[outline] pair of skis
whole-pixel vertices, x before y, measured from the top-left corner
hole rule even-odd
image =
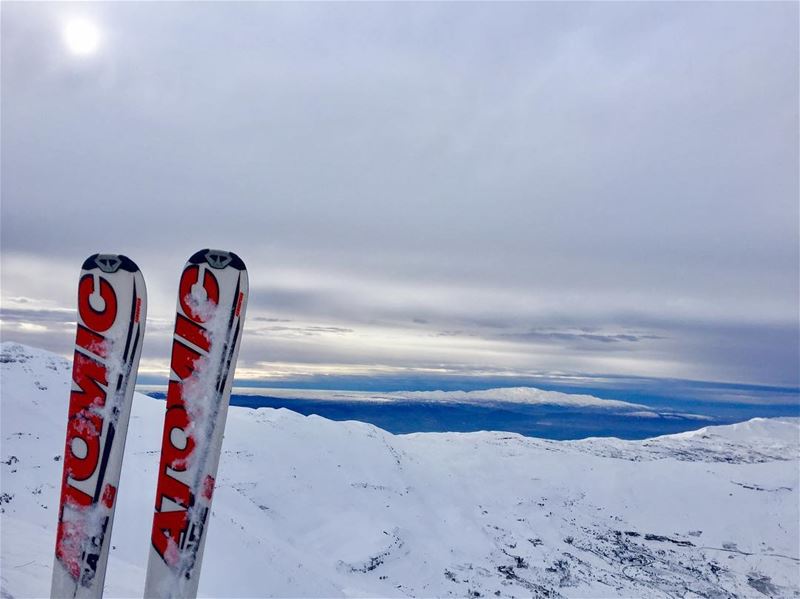
[[[204,249],[191,257],[184,268],[180,279],[152,533],[144,595],[148,597],[192,597],[196,595],[210,509],[248,293],[248,280],[244,263],[234,253]],[[125,256],[96,254],[84,261],[78,287],[78,316],[51,597],[94,598],[102,596],[123,453],[144,330],[147,300],[144,280],[137,266]]]

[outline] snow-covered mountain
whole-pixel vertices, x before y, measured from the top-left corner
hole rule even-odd
[[[761,420],[639,441],[598,438],[566,442],[542,440],[499,432],[393,435],[368,424],[301,416],[288,410],[234,408],[230,409],[199,595],[218,597],[375,596],[634,597],[800,597],[799,419]],[[0,352],[1,527],[0,568],[2,597],[47,596],[49,592],[70,373],[70,363],[45,351],[4,343]],[[142,596],[165,403],[139,394],[135,396],[119,493],[105,596]]]
[[[338,391],[253,387],[234,387],[234,394],[245,394],[266,395],[279,398],[384,403],[400,401],[410,401],[448,403],[493,403],[498,402],[537,405],[546,405],[603,409],[610,410],[639,410],[648,409],[645,405],[615,400],[607,400],[584,394],[570,394],[527,387],[511,387],[469,391],[401,391],[380,393],[368,391]],[[163,390],[165,385],[158,386],[150,385],[153,390]]]

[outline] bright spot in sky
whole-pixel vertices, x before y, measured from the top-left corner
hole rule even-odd
[[[71,53],[78,56],[86,56],[94,53],[99,45],[100,38],[100,34],[99,30],[95,24],[85,19],[71,19],[65,25],[63,32],[64,42]]]

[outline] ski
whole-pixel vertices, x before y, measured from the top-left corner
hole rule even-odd
[[[51,593],[54,598],[96,598],[102,595],[121,466],[133,393],[145,326],[146,306],[146,290],[143,277],[135,263],[123,255],[94,254],[83,263],[78,288],[78,317],[67,425]]]
[[[166,406],[151,542],[144,593],[144,597],[196,597],[202,559],[230,394],[242,330],[248,293],[248,279],[244,263],[236,254],[215,250],[202,250],[192,256],[184,267],[180,280]]]

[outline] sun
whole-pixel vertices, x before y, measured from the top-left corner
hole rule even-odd
[[[94,54],[97,50],[100,43],[101,36],[98,27],[92,22],[88,20],[80,18],[75,18],[67,21],[64,26],[63,31],[63,36],[64,42],[67,48],[73,55],[80,56],[88,56]]]

